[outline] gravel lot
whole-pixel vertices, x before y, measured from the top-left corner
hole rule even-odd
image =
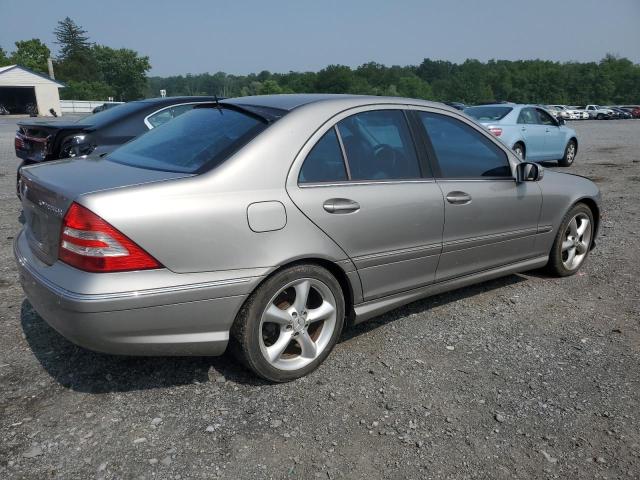
[[[327,362],[309,377],[286,385],[269,385],[254,378],[229,358],[141,358],[106,356],[75,347],[48,327],[25,301],[13,263],[12,242],[18,230],[19,204],[14,194],[16,160],[13,151],[14,119],[0,119],[0,290],[0,478],[157,478],[166,479],[211,478],[399,478],[640,478],[640,240],[640,121],[574,122],[581,144],[576,163],[568,171],[590,177],[602,188],[605,211],[599,244],[578,276],[563,279],[547,278],[541,271],[512,276],[414,303],[346,332]]]

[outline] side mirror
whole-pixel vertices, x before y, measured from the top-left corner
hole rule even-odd
[[[521,183],[527,181],[538,181],[542,179],[544,175],[544,171],[542,167],[538,164],[529,162],[520,162],[516,167],[516,179],[517,183]]]
[[[561,117],[558,117],[557,120],[559,125],[565,125],[566,123],[565,119]]]

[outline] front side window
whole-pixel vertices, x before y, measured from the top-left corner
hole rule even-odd
[[[299,183],[335,182],[347,180],[347,175],[340,145],[334,127],[327,132],[323,136],[312,149],[307,156],[301,169],[299,176]]]
[[[221,163],[267,127],[266,122],[254,116],[228,108],[212,108],[196,108],[163,125],[148,132],[114,150],[107,158],[112,161],[141,168],[176,172],[193,173],[213,168]]]
[[[505,152],[482,134],[468,125],[454,118],[439,114],[420,112],[419,115],[433,147],[440,169],[440,178],[474,178],[511,177],[512,173]]]
[[[416,152],[408,124],[403,111],[399,110],[376,110],[359,113],[346,118],[339,122],[337,126],[342,139],[352,180],[390,180],[420,178],[421,174]]]
[[[538,116],[539,120],[539,123],[543,125],[554,126],[556,126],[556,123],[551,116],[546,112],[542,110],[538,109],[537,110],[536,109]]]

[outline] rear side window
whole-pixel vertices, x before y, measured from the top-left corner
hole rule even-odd
[[[305,183],[343,181],[347,180],[347,175],[340,145],[334,127],[324,134],[309,153],[305,160],[299,175],[299,183]]]
[[[420,112],[419,116],[427,132],[436,155],[442,178],[472,178],[511,177],[512,173],[505,152],[475,129],[456,119],[444,115]]]
[[[148,123],[154,128],[159,126],[179,116],[184,113],[193,109],[197,104],[182,104],[166,108],[154,113],[147,118]]]
[[[494,106],[479,106],[475,107],[471,107],[464,109],[464,113],[472,117],[481,122],[484,121],[499,121],[511,112],[514,109],[510,107]]]
[[[228,108],[211,108],[195,108],[173,120],[150,131],[113,151],[107,158],[112,161],[136,167],[174,172],[195,173],[216,167],[267,127],[266,122],[256,117]]]
[[[520,113],[518,117],[517,124],[538,124],[538,118],[536,112],[533,108],[523,108]]]
[[[387,180],[420,178],[421,174],[413,140],[404,113],[400,110],[376,110],[353,115],[339,122],[337,126],[342,139],[352,180]]]

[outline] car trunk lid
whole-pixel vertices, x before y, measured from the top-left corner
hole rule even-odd
[[[25,224],[25,231],[27,239],[36,256],[46,264],[51,265],[57,260],[60,235],[64,216],[73,201],[81,195],[93,192],[128,187],[155,182],[164,181],[191,176],[190,174],[143,169],[116,163],[103,159],[90,157],[86,159],[64,160],[26,167],[21,170],[20,188]]]

